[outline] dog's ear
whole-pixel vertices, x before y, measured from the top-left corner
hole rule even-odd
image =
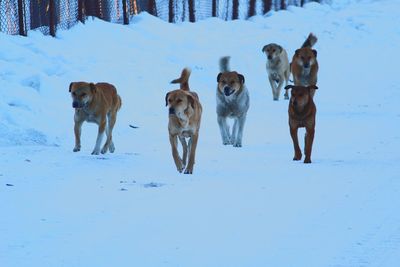
[[[286,89],[291,89],[295,86],[291,85],[286,85],[284,89],[288,90]]]
[[[315,85],[311,85],[306,88],[310,89],[317,89],[319,88]]]
[[[283,49],[279,44],[278,46],[277,46],[280,52],[281,54],[283,50]]]
[[[74,83],[72,81],[69,86],[69,92],[71,92],[72,87]]]
[[[300,51],[300,49],[297,49],[295,52],[295,54],[297,57]]]
[[[312,51],[315,57],[317,57],[317,52],[314,48]]]
[[[266,45],[262,48],[262,52],[265,53],[265,51],[268,45]]]
[[[90,83],[90,88],[93,94],[94,93],[96,92],[96,87],[94,83]]]
[[[245,79],[243,75],[242,74],[238,74],[239,79],[242,84],[244,84],[245,83]]]
[[[165,96],[165,106],[168,106],[168,98],[170,93],[167,93]]]
[[[217,77],[217,82],[220,82],[220,80],[222,73],[219,73]]]

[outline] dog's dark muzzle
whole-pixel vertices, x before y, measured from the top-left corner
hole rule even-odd
[[[227,96],[229,96],[234,93],[234,89],[233,91],[232,88],[227,86],[227,87],[224,88],[224,94]]]
[[[272,56],[270,55],[268,55],[268,60],[271,60],[272,58]]]
[[[310,63],[304,63],[303,67],[304,65],[304,68],[309,68],[310,67]]]
[[[82,104],[77,101],[73,101],[72,106],[74,108],[81,108],[84,106]]]
[[[175,109],[171,107],[170,109],[169,107],[169,115],[175,115]]]

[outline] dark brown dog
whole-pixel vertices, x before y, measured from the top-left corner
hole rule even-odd
[[[301,48],[296,50],[291,63],[291,70],[293,77],[294,85],[299,86],[309,86],[317,84],[318,65],[317,58],[317,51],[312,48],[317,41],[317,37],[311,33],[303,44]],[[315,90],[311,90],[311,95],[314,96]]]
[[[301,86],[297,86],[289,85],[284,88],[287,89],[291,89],[291,97],[289,103],[289,107],[288,111],[289,115],[289,119],[290,133],[293,141],[294,149],[294,156],[293,160],[301,160],[302,154],[299,146],[298,137],[298,128],[304,127],[306,128],[305,143],[305,150],[304,148],[305,158],[304,163],[311,163],[311,156],[312,148],[314,137],[315,129],[315,125],[316,107],[313,101],[313,97],[311,95],[311,90],[319,89],[316,85],[306,86],[308,87]]]
[[[169,138],[171,145],[173,158],[178,171],[182,172],[185,167],[188,157],[188,164],[185,170],[185,174],[192,174],[195,161],[195,156],[198,139],[202,111],[202,107],[197,94],[190,91],[188,81],[190,74],[190,70],[185,68],[182,72],[181,77],[172,81],[171,83],[180,83],[180,89],[174,90],[167,93],[165,97],[166,106],[169,106],[169,125],[168,123]],[[177,141],[178,137],[183,147],[183,156],[181,160],[177,148]],[[190,138],[187,144],[186,138]],[[188,150],[189,152],[189,158],[188,155]]]
[[[75,152],[80,151],[81,145],[80,136],[81,138],[81,127],[84,121],[95,123],[99,125],[98,134],[92,155],[98,155],[100,151],[101,142],[106,131],[107,139],[101,151],[102,155],[109,150],[112,154],[114,152],[115,148],[112,138],[112,131],[116,121],[117,113],[121,106],[121,99],[114,86],[108,83],[98,83],[96,84],[84,82],[72,82],[69,87],[69,91],[71,94],[73,101],[72,105],[75,110],[74,120],[75,122],[74,130],[75,134],[75,146],[73,150]]]

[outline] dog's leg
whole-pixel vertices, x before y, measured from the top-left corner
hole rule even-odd
[[[284,77],[283,76],[279,78],[279,82],[277,87],[276,90],[276,97],[277,99],[275,100],[279,100],[279,95],[280,97],[281,90],[283,86],[284,81]]]
[[[277,101],[278,99],[277,95],[276,94],[276,83],[274,78],[270,75],[269,76],[269,81],[271,86],[273,98],[274,101]]]
[[[183,137],[179,136],[179,139],[182,145],[183,151],[183,155],[182,160],[183,166],[186,166],[187,160],[188,151],[188,147],[187,143],[185,139],[185,137]]]
[[[290,132],[292,139],[294,147],[295,154],[293,160],[301,160],[302,154],[299,146],[298,139],[298,128],[296,127],[290,127]]]
[[[172,155],[178,172],[182,172],[183,170],[183,166],[181,158],[180,159],[179,154],[177,148],[177,137],[176,135],[174,136],[170,134],[169,137],[172,151]]]
[[[305,143],[305,158],[304,163],[311,163],[311,156],[313,141],[315,132],[314,128],[306,128]]]
[[[96,143],[94,149],[92,153],[92,155],[98,155],[100,152],[100,148],[101,144],[104,134],[106,126],[106,120],[105,116],[103,116],[100,121],[98,131],[98,135],[96,141]]]
[[[105,154],[108,150],[112,153],[115,151],[115,147],[112,138],[112,134],[113,128],[115,124],[116,120],[116,111],[115,113],[111,113],[107,114],[107,119],[106,132],[107,138],[106,142],[103,147],[101,151],[102,154]]]
[[[238,136],[238,130],[239,120],[240,119],[236,118],[234,120],[233,128],[232,126],[232,131],[231,140],[232,144],[235,144]]]
[[[238,118],[237,117],[238,123],[238,127],[236,140],[235,138],[233,145],[235,147],[242,147],[242,138],[244,126],[246,119],[246,114],[245,114]]]
[[[288,84],[290,74],[289,70],[287,70],[284,72],[285,86],[285,88]],[[284,99],[287,100],[289,99],[289,95],[288,93],[289,89],[285,89]]]
[[[218,116],[218,122],[221,134],[223,145],[227,145],[231,144],[231,141],[229,132],[229,128],[227,124],[226,118],[222,116]]]
[[[75,136],[75,146],[73,150],[73,152],[77,152],[80,151],[81,147],[81,143],[80,139],[81,135],[81,129],[83,122],[83,120],[75,120],[74,130]]]
[[[193,168],[195,161],[195,155],[198,139],[198,132],[191,137],[191,138],[189,142],[191,143],[190,148],[190,153],[187,167],[185,171],[185,174],[192,174],[193,172]]]

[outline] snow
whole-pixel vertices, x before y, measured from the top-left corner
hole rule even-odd
[[[400,34],[399,1],[348,1],[324,5],[309,3],[303,8],[289,7],[287,11],[272,12],[265,16],[256,16],[247,21],[225,21],[209,19],[195,23],[168,24],[145,13],[135,16],[132,25],[124,26],[91,19],[67,31],[59,31],[56,39],[37,32],[30,32],[28,38],[0,34],[0,211],[0,266],[187,266],[194,267],[279,266],[331,267],[346,266],[395,267],[400,259],[400,172],[398,151],[400,144],[398,97],[400,86],[397,82]],[[319,39],[316,45],[320,67],[317,93],[314,99],[318,108],[316,132],[311,165],[292,161],[293,151],[287,120],[287,101],[274,102],[268,84],[262,47],[269,42],[279,43],[292,55],[310,32],[314,32]],[[114,132],[115,154],[91,156],[97,131],[96,125],[84,124],[81,153],[73,153],[73,110],[68,88],[70,82],[79,80],[112,82],[117,88],[123,103]],[[176,173],[170,150],[167,128],[167,112],[164,101],[165,93],[177,87],[169,84],[187,66],[192,69],[190,85],[199,95],[204,108],[194,175]],[[215,110],[215,93],[219,57],[231,55],[231,67],[245,76],[251,99],[251,105],[244,131],[243,148],[221,145]],[[302,143],[304,130],[299,135]]]

